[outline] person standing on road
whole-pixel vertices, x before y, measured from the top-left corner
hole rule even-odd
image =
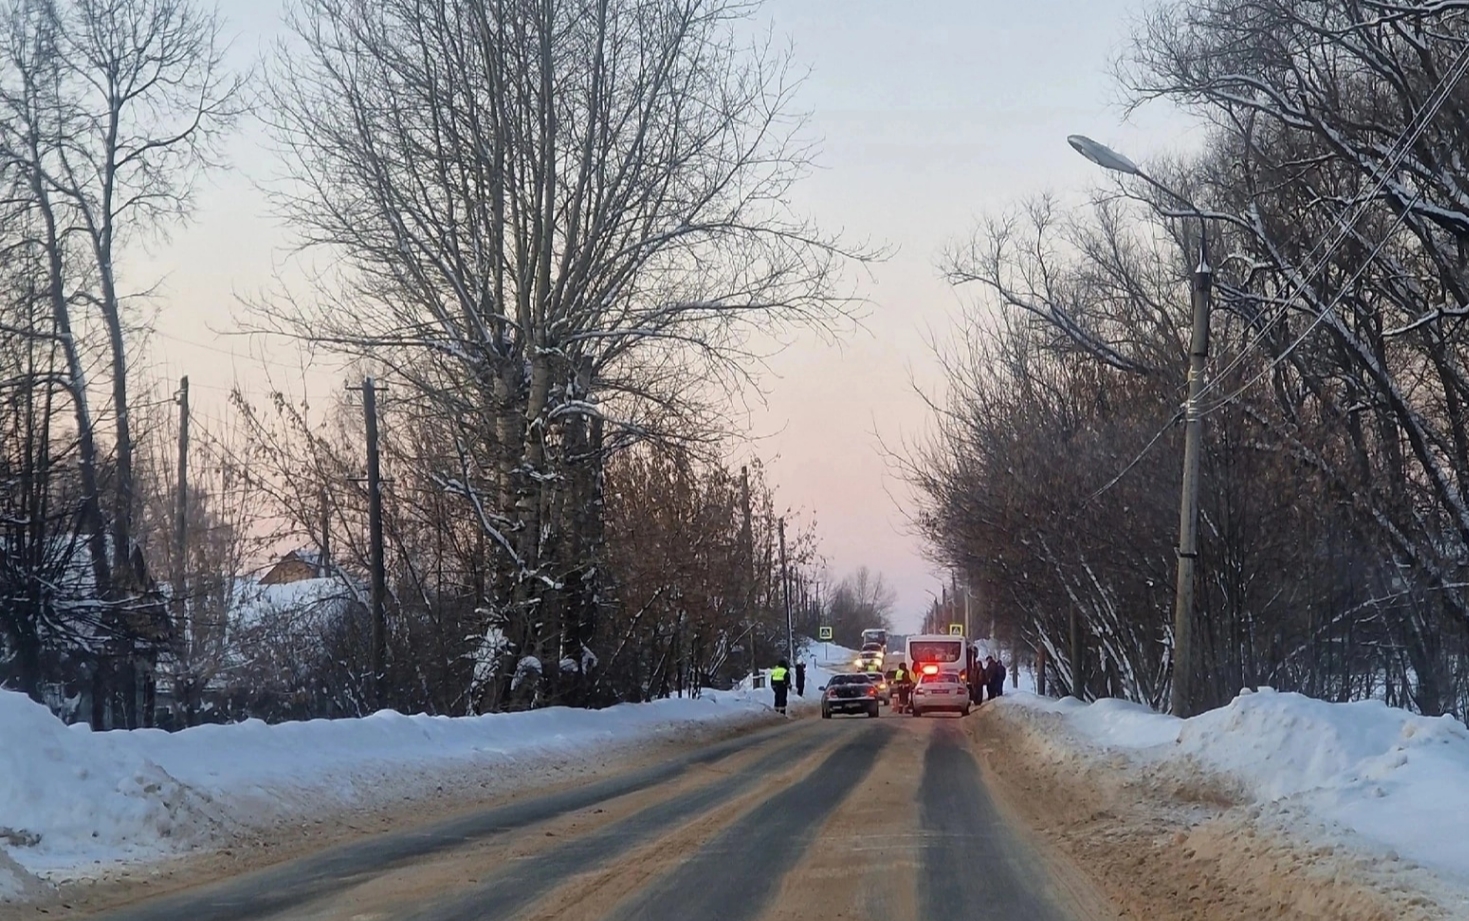
[[[804,660],[798,660],[794,668],[795,674],[795,686],[797,695],[804,698],[804,690],[806,682],[806,665]]]
[[[783,658],[778,661],[778,665],[770,670],[770,682],[774,695],[774,708],[777,712],[785,714],[787,710],[787,701],[790,684],[790,670],[787,660]]]
[[[904,664],[900,663],[895,671],[893,682],[897,695],[898,703],[897,712],[904,713],[909,703],[909,697],[912,686],[912,676]]]
[[[1003,688],[1006,675],[1005,667],[992,656],[988,656],[986,672],[988,682],[989,696],[992,701],[1003,694]]]

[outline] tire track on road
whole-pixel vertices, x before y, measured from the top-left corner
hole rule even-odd
[[[378,874],[479,841],[516,831],[627,795],[672,782],[696,767],[707,766],[753,746],[763,745],[797,729],[802,723],[793,722],[739,737],[652,766],[566,790],[526,798],[422,828],[393,833],[345,845],[198,889],[94,915],[95,921],[245,921],[278,914],[365,883]]]
[[[1043,864],[1005,823],[983,785],[977,765],[968,748],[967,740],[959,726],[936,725],[924,757],[919,800],[921,825],[924,835],[919,883],[920,917],[964,919],[1025,917],[1028,921],[1073,921],[1053,900]]]
[[[813,918],[885,921],[918,921],[916,896],[921,834],[918,825],[917,802],[925,748],[933,723],[890,717],[880,723],[893,737],[870,773],[824,822],[803,858],[786,874],[779,894],[760,921],[808,921]]]
[[[405,921],[477,921],[508,918],[582,874],[597,871],[627,853],[704,816],[748,792],[803,758],[802,749],[823,748],[839,733],[831,727],[813,724],[802,736],[761,754],[758,762],[741,771],[725,774],[703,785],[671,796],[569,841],[483,877],[483,881],[471,891],[432,904],[406,916]]]
[[[798,781],[777,792],[714,837],[691,858],[618,906],[608,917],[620,921],[749,921],[760,916],[780,887],[786,870],[808,849],[822,823],[868,775],[893,732],[880,724],[863,725],[855,738],[842,745]]]

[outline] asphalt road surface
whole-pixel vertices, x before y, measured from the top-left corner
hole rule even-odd
[[[524,799],[437,825],[373,838],[212,885],[95,916],[110,921],[493,921],[500,919],[575,921],[751,921],[809,919],[1094,921],[1084,899],[1006,823],[987,786],[958,718],[904,718],[885,712],[882,719],[799,720],[595,783]]]

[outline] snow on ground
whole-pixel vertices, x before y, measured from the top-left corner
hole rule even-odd
[[[1124,754],[1148,769],[1177,776],[1201,770],[1224,779],[1234,796],[1259,808],[1263,819],[1332,844],[1368,850],[1387,860],[1403,858],[1422,865],[1458,887],[1469,886],[1469,835],[1464,832],[1464,818],[1469,815],[1469,729],[1452,717],[1427,718],[1374,701],[1337,704],[1263,688],[1257,693],[1244,692],[1228,705],[1187,720],[1161,715],[1136,704],[1104,699],[1089,705],[1070,699],[1056,701],[1022,694],[1005,699],[1003,707],[1027,707],[1060,714],[1077,741]],[[1065,746],[1076,740],[1054,739],[1049,744]]]
[[[198,727],[171,734],[156,729],[93,733],[84,726],[68,726],[24,695],[0,690],[0,887],[0,900],[34,896],[35,876],[56,879],[83,876],[122,863],[145,861],[224,842],[236,830],[267,827],[274,822],[332,815],[464,783],[469,775],[530,776],[547,764],[685,736],[695,725],[750,725],[771,718],[769,691],[704,691],[701,697],[622,705],[598,711],[561,708],[460,718],[407,716],[387,710],[362,719],[322,720],[269,725],[259,721]],[[818,671],[808,681],[822,684]]]

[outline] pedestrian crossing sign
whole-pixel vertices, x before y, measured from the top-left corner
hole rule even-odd
[[[949,635],[954,636],[964,636],[964,627],[962,623],[951,623],[949,626]]]
[[[822,641],[831,641],[833,638],[833,628],[830,626],[820,626],[818,639]]]

